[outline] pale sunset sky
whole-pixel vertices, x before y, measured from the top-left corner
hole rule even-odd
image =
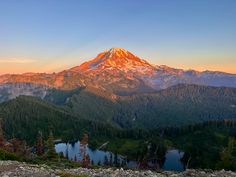
[[[0,74],[11,73],[40,72],[57,72],[80,64],[85,61],[93,58],[101,51],[114,47],[119,47],[124,48],[153,64],[162,65],[166,65],[177,68],[202,70],[215,70],[236,73],[236,0],[68,0],[0,0]]]

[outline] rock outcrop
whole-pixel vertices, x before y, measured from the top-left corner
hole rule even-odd
[[[147,170],[140,170],[142,171],[134,170],[124,170],[123,168],[117,169],[119,168],[108,168],[90,169],[86,168],[66,169],[53,169],[46,165],[36,165],[28,164],[20,162],[12,161],[0,161],[0,176],[3,177],[61,177],[59,176],[68,177],[124,177],[187,177],[236,177],[236,172],[221,170],[222,171],[204,170],[200,170],[190,169],[183,172],[174,172],[168,171],[158,172]]]

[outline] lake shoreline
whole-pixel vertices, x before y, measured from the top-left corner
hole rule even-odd
[[[184,171],[185,167],[181,160],[184,154],[184,152],[180,151],[177,149],[171,149],[166,151],[165,157],[164,161],[160,161],[156,159],[148,159],[145,164],[141,163],[136,160],[130,160],[119,154],[114,154],[113,152],[101,150],[99,149],[91,149],[87,144],[86,149],[86,153],[89,155],[91,162],[92,165],[105,166],[111,166],[122,167],[130,169],[149,169],[156,170],[158,169],[163,170],[180,171]],[[57,153],[63,153],[63,156],[67,158],[69,160],[80,162],[82,159],[80,149],[80,141],[74,142],[73,140],[73,143],[59,143],[55,144],[55,148]]]

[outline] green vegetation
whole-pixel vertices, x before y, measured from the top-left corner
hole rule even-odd
[[[67,99],[67,98],[71,97],[75,94],[79,94],[81,90],[84,90],[81,88],[78,89],[66,91],[67,90],[61,90],[53,89],[48,92],[44,100],[57,105],[62,105],[66,103]]]
[[[89,141],[89,147],[97,148],[103,144],[108,142],[104,148],[117,154],[121,154],[125,156],[129,159],[137,160],[138,162],[143,163],[150,159],[156,159],[164,163],[164,157],[167,149],[174,147],[184,151],[185,154],[182,160],[188,168],[204,168],[236,170],[235,162],[236,156],[236,145],[234,137],[236,137],[236,122],[231,120],[225,120],[223,121],[212,121],[186,126],[175,128],[168,128],[146,131],[136,130],[128,131],[120,130],[106,136],[90,136]],[[70,168],[79,166],[82,164],[67,160],[60,155],[55,154],[55,150],[53,148],[53,137],[51,133],[47,142],[46,153],[38,156],[30,160],[31,163],[46,164],[53,168]],[[23,155],[19,156],[14,153],[10,153],[6,151],[0,152],[0,157],[3,159],[12,159],[19,160],[23,159]],[[41,147],[41,142],[37,144]]]
[[[224,148],[223,149],[221,153],[220,154],[220,161],[218,163],[218,167],[223,168],[228,170],[232,169],[236,169],[236,140],[234,138],[230,137],[228,142],[228,146]]]
[[[127,128],[135,128],[154,129],[160,127],[168,127],[182,126],[201,122],[211,120],[216,120],[228,118],[236,118],[236,110],[234,106],[232,106],[236,104],[236,89],[232,88],[222,88],[202,86],[192,85],[177,85],[157,92],[152,94],[138,95],[126,97],[122,98],[118,101],[121,106],[117,114],[113,116],[113,120],[117,123],[122,127]]]
[[[156,93],[141,95],[121,97],[112,100],[113,95],[97,90],[80,89],[71,91],[58,91],[54,90],[44,99],[53,102],[53,100],[60,105],[54,105],[37,98],[26,96],[21,96],[13,100],[0,104],[0,116],[3,120],[3,126],[8,138],[15,137],[26,140],[30,144],[34,143],[34,139],[37,135],[38,131],[42,131],[45,139],[49,134],[49,130],[53,131],[55,137],[64,140],[73,140],[77,139],[87,132],[100,135],[111,136],[116,135],[121,128],[130,129],[130,128],[155,129],[162,127],[170,127],[187,125],[215,119],[236,118],[236,110],[234,106],[236,103],[236,89],[230,88],[221,88],[190,85],[178,85]],[[64,101],[66,105],[61,105]]]
[[[69,97],[64,105],[71,114],[76,115],[83,119],[100,121],[111,124],[114,126],[122,128],[133,128],[154,129],[159,127],[174,126],[181,126],[215,119],[236,118],[236,110],[234,106],[236,105],[236,88],[213,87],[194,85],[187,85],[181,84],[153,93],[143,94],[139,94],[131,96],[116,97],[111,93],[107,93],[98,89],[91,89],[85,88]]]
[[[75,140],[82,136],[87,131],[98,134],[107,134],[107,131],[112,130],[112,126],[107,124],[89,120],[82,119],[78,116],[74,116],[64,109],[60,107],[50,104],[37,98],[26,96],[22,96],[10,101],[2,103],[0,106],[0,118],[2,118],[3,128],[6,133],[8,139],[15,137],[25,140],[32,146],[35,141],[35,137],[37,137],[39,131],[43,132],[43,138],[45,139],[49,134],[50,130],[53,131],[55,137],[64,140]]]
[[[235,170],[235,149],[236,125],[234,119],[225,120],[224,118],[236,118],[236,89],[210,87],[190,85],[178,85],[165,90],[150,94],[129,96],[113,98],[114,95],[100,91],[84,89],[69,91],[59,91],[55,90],[43,100],[28,96],[21,96],[7,102],[0,104],[0,116],[5,134],[7,139],[13,139],[16,146],[18,142],[14,138],[24,140],[31,146],[37,146],[36,151],[37,157],[33,159],[33,163],[47,163],[53,166],[60,163],[66,166],[76,166],[73,162],[69,162],[55,154],[53,147],[53,138],[49,131],[52,131],[56,139],[69,140],[76,140],[87,133],[89,138],[89,146],[93,148],[98,148],[108,141],[107,145],[102,148],[138,161],[143,162],[151,158],[155,158],[159,161],[163,161],[167,149],[174,147],[184,151],[185,154],[182,160],[189,168],[207,168],[218,169],[222,168]],[[5,151],[0,151],[0,158],[5,159],[21,159],[23,152],[26,147],[23,140],[19,147],[20,151],[12,154]],[[49,135],[48,144],[42,140],[46,140]],[[48,149],[42,149],[45,143]],[[55,103],[59,105],[51,104]]]
[[[42,156],[38,156],[33,159],[28,161],[27,162],[35,164],[45,165],[45,164],[51,168],[56,169],[74,168],[78,168],[82,166],[77,162],[71,161],[59,156],[58,157],[57,159],[48,159]]]
[[[55,150],[54,139],[52,132],[50,130],[50,132],[47,142],[47,150],[46,155],[48,159],[55,159],[57,156],[57,154]]]
[[[81,92],[72,96],[65,105],[65,106],[73,115],[77,115],[84,119],[91,120],[100,121],[106,123],[114,125],[112,126],[117,126],[117,125],[112,119],[113,116],[117,113],[119,106],[117,103],[112,100],[111,99],[109,94],[107,93],[102,92],[99,90],[90,90],[86,88],[86,89],[81,90]]]
[[[57,174],[62,177],[89,177],[87,175],[81,174],[75,174],[64,172]]]
[[[168,139],[172,142],[173,146],[183,150],[185,154],[182,160],[186,164],[188,168],[201,168],[220,169],[225,168],[225,162],[221,163],[224,158],[223,156],[227,154],[231,158],[235,159],[236,157],[231,151],[224,150],[228,148],[228,141],[232,139],[228,137],[236,137],[236,126],[227,126],[223,124],[214,124],[207,125],[200,125],[195,127],[192,131],[184,133],[181,135],[174,136]],[[227,169],[236,170],[236,166],[231,166]]]
[[[89,141],[89,146],[91,149],[95,149],[101,146],[105,143],[107,142],[107,145],[102,149],[106,150],[120,154],[128,156],[129,159],[136,159],[138,154],[140,154],[146,150],[146,148],[147,144],[145,143],[144,139],[136,140],[138,139],[124,138],[118,138],[100,137],[92,136]]]
[[[19,156],[14,153],[9,152],[3,149],[0,149],[0,160],[13,160],[22,161],[23,160],[22,157]]]

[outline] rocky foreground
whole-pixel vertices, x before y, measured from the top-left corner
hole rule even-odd
[[[222,170],[221,171],[203,170],[187,170],[184,172],[179,173],[175,172],[166,172],[168,171],[160,172],[154,172],[149,170],[145,171],[125,170],[121,168],[119,169],[106,168],[94,169],[81,168],[71,169],[52,169],[45,165],[35,165],[29,164],[13,161],[0,161],[0,176],[3,177],[186,177],[184,176],[191,177],[236,177],[236,173],[234,172]]]

